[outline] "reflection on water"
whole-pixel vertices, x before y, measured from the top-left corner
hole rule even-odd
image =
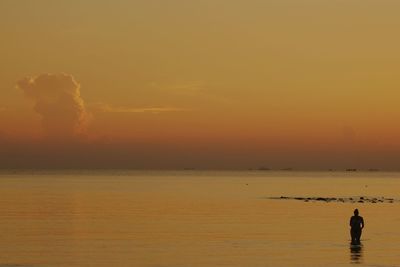
[[[363,248],[362,244],[359,244],[355,245],[350,243],[350,263],[357,264],[358,264],[362,263],[363,253]]]
[[[306,266],[327,267],[363,265],[374,266],[398,266],[398,248],[400,244],[400,230],[396,227],[387,227],[388,220],[381,220],[390,216],[392,222],[400,222],[399,203],[356,203],[285,201],[264,198],[270,196],[314,196],[316,191],[322,196],[344,197],[353,195],[395,197],[400,186],[400,172],[391,175],[382,173],[301,173],[293,172],[289,174],[270,172],[151,172],[96,171],[74,174],[59,172],[30,175],[26,174],[2,174],[0,170],[0,266],[55,266],[59,267],[90,266],[102,267],[117,266],[163,267],[167,266],[182,267],[239,267],[246,266],[259,267],[278,266],[301,267]],[[368,247],[348,247],[348,218],[356,207],[369,222],[364,237]]]

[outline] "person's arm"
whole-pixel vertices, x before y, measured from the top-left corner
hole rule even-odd
[[[361,229],[365,228],[364,227],[364,220],[361,216]]]
[[[352,224],[352,221],[353,217],[351,217],[350,220],[349,224],[351,228]]]

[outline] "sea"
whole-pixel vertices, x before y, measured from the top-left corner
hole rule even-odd
[[[270,171],[206,171],[196,170],[174,171],[92,170],[2,170],[0,174],[0,267],[41,266],[120,266],[155,267],[202,267],[331,266],[400,266],[400,201],[400,173],[375,171],[371,172],[354,171],[350,172],[332,171],[326,172]],[[350,245],[349,220],[356,208],[364,219],[365,225],[359,246]],[[393,199],[393,202],[339,201],[318,201],[314,198],[361,199]]]

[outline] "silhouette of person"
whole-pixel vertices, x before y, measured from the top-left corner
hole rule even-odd
[[[350,219],[350,223],[351,231],[350,229],[351,239],[351,243],[354,244],[360,244],[360,239],[362,232],[363,227],[364,229],[364,222],[363,217],[359,216],[359,212],[358,209],[355,209],[354,212],[354,217],[353,215]]]

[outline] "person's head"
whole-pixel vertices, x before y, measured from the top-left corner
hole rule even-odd
[[[354,215],[357,216],[359,215],[359,213],[358,209],[355,209],[354,211]]]

